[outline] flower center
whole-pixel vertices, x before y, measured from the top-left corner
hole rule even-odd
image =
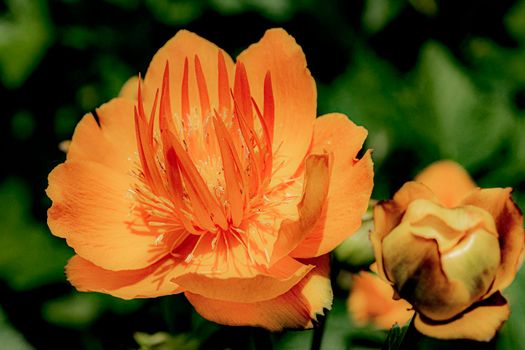
[[[264,97],[262,109],[251,95],[246,72],[242,63],[237,62],[233,89],[230,89],[224,59],[219,52],[218,59],[218,105],[211,105],[206,80],[202,73],[199,58],[195,55],[193,76],[197,84],[200,105],[190,105],[188,81],[190,77],[189,63],[186,58],[181,86],[180,106],[172,110],[169,81],[169,68],[166,64],[159,102],[157,93],[148,119],[143,103],[140,86],[135,114],[135,125],[139,159],[138,184],[136,189],[138,206],[136,210],[144,225],[157,227],[157,243],[169,244],[173,255],[187,254],[186,260],[191,260],[203,237],[209,234],[215,235],[210,245],[215,246],[219,237],[231,238],[249,251],[249,239],[256,239],[263,242],[263,246],[271,246],[275,239],[275,234],[282,219],[293,215],[289,202],[298,201],[302,182],[292,178],[272,188],[270,182],[274,169],[273,131],[274,105],[271,79],[268,72],[264,82]]]

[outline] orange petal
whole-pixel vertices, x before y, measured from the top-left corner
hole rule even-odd
[[[295,285],[309,272],[315,267],[312,265],[305,265],[289,257],[285,257],[278,262],[273,266],[264,274],[260,273],[250,278],[233,277],[227,278],[215,275],[207,275],[195,273],[186,273],[172,280],[184,290],[211,299],[226,301],[235,301],[241,303],[247,303],[258,302],[271,299],[285,293]]]
[[[144,298],[148,298],[179,293],[178,286],[170,281],[170,266],[174,262],[168,259],[165,259],[144,269],[136,270],[112,271],[101,268],[75,254],[69,261],[66,267],[66,272],[68,280],[80,291],[87,292],[97,292],[106,293],[123,299]]]
[[[84,161],[67,161],[54,169],[49,176],[49,186],[46,191],[53,203],[48,212],[48,224],[53,234],[60,237],[66,238],[68,244],[75,249],[77,254],[97,265],[110,270],[139,269],[150,265],[165,254],[167,248],[163,245],[155,245],[156,235],[136,229],[132,222],[135,218],[131,214],[132,207],[134,200],[129,192],[133,180],[133,176],[120,174],[99,163]]]
[[[493,188],[491,189],[478,189],[473,192],[462,201],[461,205],[473,205],[486,210],[491,214],[494,219],[499,237],[498,237],[501,253],[501,263],[491,290],[487,293],[490,294],[497,290],[502,290],[512,283],[520,264],[520,257],[524,251],[525,237],[523,226],[523,217],[521,211],[513,201],[511,197],[512,188]]]
[[[126,174],[135,165],[134,161],[137,148],[136,145],[134,123],[134,102],[128,99],[121,98],[117,98],[97,108],[96,112],[99,119],[100,127],[92,114],[88,114],[80,121],[75,129],[67,155],[67,159],[76,161],[84,160],[97,162],[121,173]]]
[[[412,317],[414,313],[409,303],[402,299],[398,300],[393,300],[394,292],[392,286],[375,275],[370,273],[362,272],[354,277],[351,292],[348,301],[348,307],[351,314],[357,323],[364,325],[368,323],[372,323],[380,328],[389,329],[395,324],[403,325]]]
[[[422,171],[415,179],[415,181],[423,183],[431,189],[446,207],[454,207],[469,193],[476,188],[475,183],[465,169],[453,161],[445,160],[433,163]]]
[[[313,229],[315,224],[319,221],[325,205],[331,179],[331,164],[329,154],[317,155],[310,154],[305,161],[305,176],[303,197],[297,206],[299,217],[298,221],[287,220],[282,223],[272,253],[272,261],[276,261],[289,254],[293,249],[297,247],[304,238]],[[302,256],[310,258],[313,254]]]
[[[282,29],[272,29],[267,31],[261,40],[257,43],[252,45],[238,56],[238,60],[244,64],[247,72],[251,93],[259,107],[264,106],[264,83],[267,72],[271,74],[275,110],[274,115],[275,122],[274,126],[273,149],[276,156],[273,164],[275,173],[272,180],[274,184],[292,176],[302,162],[310,144],[316,112],[316,90],[315,83],[306,66],[306,60],[304,54],[293,38]]]
[[[370,152],[367,152],[361,160],[357,161],[355,157],[362,146],[367,134],[366,129],[357,126],[344,115],[335,113],[326,115],[316,119],[314,126],[314,138],[311,153],[328,152],[333,154],[333,167],[327,200],[321,216],[317,223],[292,255],[298,257],[309,257],[324,254],[332,250],[347,237],[360,227],[362,215],[366,212],[373,186],[373,165]]]
[[[461,317],[450,322],[441,324],[426,323],[424,319],[419,315],[416,316],[415,322],[415,326],[418,331],[428,336],[440,339],[468,339],[487,342],[491,340],[502,325],[508,319],[510,312],[509,305],[501,295],[497,293],[489,300],[484,301],[482,304],[468,312],[464,313]]]
[[[137,96],[139,80],[143,84],[141,80],[138,76],[133,76],[127,80],[122,86],[118,96],[124,98],[126,98],[132,100],[137,100]]]
[[[191,32],[184,30],[180,30],[155,54],[149,66],[144,79],[144,97],[147,106],[152,103],[156,90],[162,86],[163,74],[167,61],[170,69],[169,82],[172,100],[174,103],[173,112],[180,117],[181,111],[182,86],[184,71],[184,65],[187,58],[188,66],[188,100],[190,108],[201,106],[201,99],[205,94],[199,86],[207,85],[207,96],[211,111],[215,109],[219,111],[219,69],[218,56],[220,51],[224,59],[224,66],[231,83],[234,70],[233,60],[227,54],[214,44]],[[205,85],[202,78],[205,77]]]
[[[391,232],[391,230],[399,224],[404,213],[411,202],[416,199],[428,199],[432,201],[437,201],[437,197],[433,193],[428,187],[420,183],[414,182],[407,182],[397,191],[392,200],[380,201],[374,208],[374,229],[371,233],[370,237],[374,250],[375,257],[377,265],[378,273],[384,280],[388,280],[383,267],[382,246],[382,242],[384,237]]]
[[[318,315],[323,315],[325,309],[331,309],[333,295],[330,284],[329,273],[329,257],[327,255],[304,262],[317,265],[303,279],[292,288],[284,293],[270,300],[248,303],[229,301],[223,301],[211,299],[187,291],[185,295],[199,313],[205,318],[218,323],[235,326],[245,325],[262,327],[274,331],[279,331],[285,328],[312,328]],[[255,289],[248,292],[253,293]]]

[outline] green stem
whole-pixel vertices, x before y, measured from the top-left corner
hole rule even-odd
[[[328,315],[328,311],[327,309],[324,316],[318,316],[318,320],[319,320],[315,328],[314,327],[314,332],[311,346],[311,350],[320,350],[321,348],[322,340],[326,326],[326,320]]]
[[[256,350],[269,350],[273,349],[273,344],[272,340],[271,333],[263,329],[257,328],[253,328],[252,327],[251,332],[254,348]]]

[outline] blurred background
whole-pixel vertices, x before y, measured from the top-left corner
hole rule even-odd
[[[219,45],[233,56],[260,38],[267,28],[284,27],[302,47],[318,87],[318,114],[339,110],[370,131],[366,147],[375,149],[375,199],[387,198],[425,166],[438,159],[449,158],[463,164],[482,187],[513,187],[515,200],[525,208],[525,1],[377,0],[0,0],[0,349],[270,349],[308,349],[313,331],[269,335],[258,329],[221,327],[201,319],[181,295],[148,300],[124,301],[104,295],[76,292],[65,280],[63,268],[72,252],[61,239],[53,237],[46,226],[46,210],[51,204],[45,193],[48,172],[66,158],[57,145],[70,137],[80,117],[116,95],[124,81],[140,72],[144,73],[152,56],[178,29],[187,28]],[[323,349],[379,349],[387,334],[370,326],[356,327],[345,309],[351,271],[369,263],[369,256],[361,257],[344,252],[333,263],[335,305],[329,316]],[[525,277],[523,271],[506,293],[511,302],[512,315],[497,338],[486,348],[525,349]],[[465,349],[468,344],[447,346]],[[432,340],[427,339],[425,345],[432,348]]]

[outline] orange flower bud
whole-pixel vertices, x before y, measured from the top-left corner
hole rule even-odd
[[[375,229],[371,236],[380,276],[391,284],[398,295],[411,303],[417,313],[415,324],[417,329],[427,335],[439,338],[466,338],[488,342],[509,315],[508,305],[499,292],[511,283],[517,270],[524,243],[523,220],[521,213],[510,197],[511,188],[477,189],[464,170],[455,163],[446,161],[437,163],[428,168],[413,182],[407,183],[397,192],[392,200],[381,202],[375,207]]]

